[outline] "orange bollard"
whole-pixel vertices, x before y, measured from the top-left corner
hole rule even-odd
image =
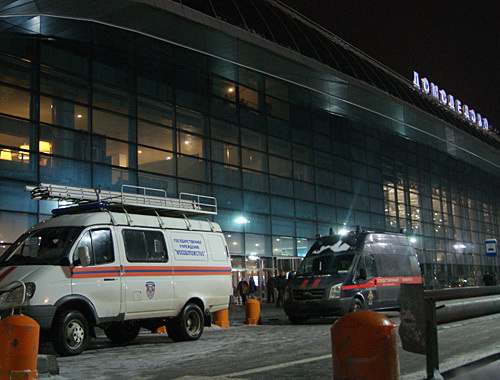
[[[214,324],[219,326],[222,328],[228,328],[229,324],[228,309],[224,309],[216,312],[213,315],[213,322]]]
[[[8,380],[12,379],[23,380],[27,380],[38,379],[37,363],[40,327],[36,321],[29,317],[22,315],[12,315],[0,321],[0,380]]]
[[[252,325],[256,324],[260,324],[260,303],[258,300],[254,299],[250,299],[246,301],[245,305],[245,309],[246,315],[245,324],[249,324]]]
[[[389,319],[382,314],[371,311],[362,310],[357,312],[349,313],[337,321],[331,328],[333,371],[334,369],[333,379],[338,380],[359,380],[363,379],[378,380],[398,380],[400,376],[398,355],[396,343],[396,325]]]

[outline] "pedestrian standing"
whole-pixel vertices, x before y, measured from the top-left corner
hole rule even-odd
[[[487,270],[485,274],[483,277],[483,281],[485,285],[485,286],[489,286],[494,285],[494,281],[495,282],[493,277]]]
[[[249,291],[249,285],[247,281],[243,278],[242,279],[238,285],[238,293],[240,296],[242,300],[242,304],[245,304],[247,300],[247,298]]]
[[[276,285],[275,283],[278,293],[278,294],[276,302],[276,307],[281,307],[283,302],[283,297],[285,289],[287,282],[287,280],[284,272],[280,272],[279,276],[276,279]]]
[[[269,276],[266,286],[267,296],[267,302],[269,303],[273,302],[274,304],[275,299],[274,294],[275,280],[273,276]]]

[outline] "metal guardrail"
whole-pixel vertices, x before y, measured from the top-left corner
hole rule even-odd
[[[423,284],[401,284],[399,298],[401,323],[399,328],[399,332],[403,347],[406,351],[426,355],[426,361],[427,379],[442,379],[439,368],[437,325],[500,313],[500,299],[486,299],[455,303],[436,307],[436,302],[452,300],[467,299],[495,295],[500,295],[500,286],[455,288],[432,290],[424,290]]]

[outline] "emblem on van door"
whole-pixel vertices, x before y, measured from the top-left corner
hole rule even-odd
[[[154,297],[155,291],[155,283],[151,281],[149,281],[145,284],[146,288],[146,293],[148,298],[151,299]]]

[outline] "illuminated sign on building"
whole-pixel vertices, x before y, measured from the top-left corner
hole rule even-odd
[[[426,78],[421,79],[418,73],[414,71],[414,77],[413,82],[414,86],[420,90],[425,94],[433,98],[454,112],[460,115],[472,124],[489,131],[489,123],[487,118],[482,118],[481,114],[477,113],[467,105],[462,103],[460,100],[454,98],[454,96],[446,93],[445,89],[440,89],[437,85],[431,82]]]

